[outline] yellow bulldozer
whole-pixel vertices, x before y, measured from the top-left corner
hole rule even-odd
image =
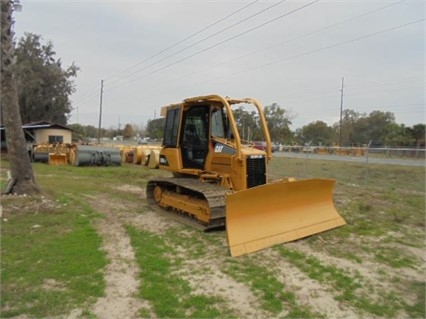
[[[309,179],[297,181],[291,178],[274,181],[268,181],[267,170],[268,164],[271,159],[271,141],[262,105],[255,99],[249,98],[237,99],[215,95],[186,98],[183,102],[166,106],[161,109],[161,115],[165,117],[164,137],[159,157],[159,168],[172,172],[172,176],[167,178],[156,178],[149,181],[146,190],[148,203],[154,209],[204,230],[226,227],[228,242],[231,256],[238,256],[260,250],[271,246],[305,237],[346,224],[344,220],[335,209],[333,203],[333,191],[335,180],[323,179]],[[266,151],[257,149],[250,142],[242,140],[233,113],[237,107],[253,105],[257,112],[266,143]]]

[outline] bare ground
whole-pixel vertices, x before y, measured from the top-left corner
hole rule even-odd
[[[142,309],[152,317],[156,317],[149,302],[140,298],[137,291],[144,285],[139,279],[139,267],[135,260],[135,255],[128,236],[125,230],[126,224],[155,233],[160,234],[166,230],[176,226],[176,222],[167,219],[151,211],[136,214],[137,204],[131,201],[112,199],[105,196],[98,196],[90,200],[92,207],[104,216],[96,223],[96,229],[103,239],[103,248],[106,252],[109,263],[105,270],[106,289],[104,297],[98,299],[90,311],[99,318],[140,318],[138,312]],[[268,313],[261,309],[259,300],[245,284],[238,282],[220,270],[220,264],[222,260],[215,258],[214,250],[211,254],[195,259],[185,259],[186,251],[179,251],[177,246],[177,251],[182,255],[184,262],[182,268],[175,273],[189,282],[193,294],[213,295],[222,297],[227,303],[227,307],[241,318],[261,318],[268,317]],[[335,300],[332,289],[328,286],[311,279],[299,269],[279,256],[277,252],[269,249],[259,253],[259,263],[276,271],[276,278],[295,294],[297,303],[301,305],[306,305],[315,312],[323,315],[328,318],[359,318],[360,314],[349,305]],[[290,248],[318,258],[323,263],[344,269],[348,273],[359,274],[369,283],[369,287],[382,290],[392,289],[382,279],[377,270],[377,264],[367,260],[362,265],[345,259],[330,256],[323,252],[315,251],[303,242],[285,244]],[[425,270],[423,266],[421,270],[403,269],[404,275],[414,280],[423,281]],[[145,205],[144,198],[144,191],[136,186],[121,186],[118,191],[133,192],[141,195],[141,205]],[[209,270],[201,272],[190,272],[193,268],[200,265],[210,265]],[[69,319],[80,318],[82,310],[75,309],[68,315]],[[380,269],[384,269],[392,275],[400,275],[392,268],[380,265]],[[414,252],[423,255],[423,250]],[[287,315],[284,310],[279,316]],[[401,318],[408,317],[402,314]]]

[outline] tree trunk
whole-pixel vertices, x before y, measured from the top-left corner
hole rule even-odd
[[[28,152],[27,145],[22,127],[22,122],[19,108],[17,86],[13,68],[14,58],[13,29],[12,10],[13,2],[10,0],[2,0],[1,3],[1,97],[1,105],[3,121],[6,137],[6,141],[11,172],[13,182],[7,192],[19,194],[30,194],[39,192],[39,189],[35,182],[34,176]]]

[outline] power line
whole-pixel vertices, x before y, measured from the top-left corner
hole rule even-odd
[[[220,63],[213,66],[214,67],[220,66],[236,60],[239,60],[243,58],[257,54],[288,43],[316,34],[335,27],[353,20],[358,19],[377,12],[388,8],[406,1],[408,0],[401,0],[375,9],[343,20],[335,23],[313,31],[289,39],[259,50],[253,51],[247,54],[241,55],[226,61]],[[201,72],[212,67],[208,67],[201,70],[192,73],[191,75]]]
[[[287,101],[305,99],[321,97],[332,97],[336,96],[336,86],[328,86],[330,87],[325,87],[318,90],[310,91],[311,92],[306,92],[302,95],[292,95],[283,97],[280,99],[284,99]],[[401,80],[397,80],[386,82],[379,83],[371,81],[369,85],[364,84],[354,85],[345,85],[345,88],[360,88],[364,87],[367,88],[377,86],[384,86],[389,85],[400,84],[411,83],[415,81],[419,81],[422,77],[417,77],[417,79],[410,77],[410,80],[403,81]],[[161,95],[162,90],[158,93],[153,95],[148,96],[147,98],[155,97],[155,96]],[[358,95],[362,93],[346,93],[346,95]],[[168,82],[175,81],[173,80]],[[406,88],[401,88],[404,89]]]
[[[77,108],[85,102],[89,101],[96,97],[98,97],[99,93],[100,92],[94,92],[90,95],[89,95],[83,99],[82,99],[77,102],[73,102],[73,107],[76,107]]]
[[[404,27],[417,23],[424,21],[426,19],[417,20],[412,22],[400,25],[383,30],[375,32],[362,36],[330,45],[306,52],[290,57],[273,61],[271,63],[267,63],[256,67],[244,70],[231,74],[225,75],[228,76],[249,71],[267,66],[269,66],[273,64],[280,63],[293,59],[303,56],[315,54],[322,51],[340,46],[347,44],[367,38],[371,37],[395,30]],[[202,82],[204,83],[217,80],[222,78],[226,76],[222,76],[208,81]],[[358,86],[350,86],[355,88],[365,86],[368,84],[362,84]],[[384,84],[375,84],[378,85],[386,85]],[[404,2],[400,1],[396,3]],[[354,18],[348,19],[350,20]],[[378,9],[374,10],[377,11]],[[390,5],[386,6],[387,7]],[[400,82],[402,81],[397,81]]]
[[[426,76],[422,76],[424,77],[413,77],[404,80],[402,79],[390,81],[376,82],[365,83],[357,85],[353,85],[347,87],[353,89],[376,87],[399,84],[403,84],[415,82],[424,80]]]
[[[396,88],[383,88],[380,90],[374,89],[376,90],[370,91],[365,91],[358,93],[348,93],[345,95],[352,96],[356,96],[361,94],[363,95],[367,95],[376,94],[380,92],[391,92],[408,90],[419,89],[424,89],[424,85],[421,85],[417,86],[402,87]]]
[[[359,109],[364,109],[364,108],[368,109],[377,108],[395,109],[407,111],[407,107],[422,107],[421,109],[418,109],[423,112],[425,111],[424,108],[423,108],[425,104],[423,103],[411,103],[409,104],[390,105],[374,105],[364,106],[364,105]],[[404,112],[400,112],[398,113],[402,113]]]
[[[401,80],[396,80],[381,82],[380,83],[376,82],[372,82],[355,85],[345,85],[345,88],[367,88],[379,86],[385,86],[389,85],[400,84],[411,83],[415,81],[419,81],[423,77],[408,77],[405,81]],[[285,97],[285,100],[291,100],[309,98],[313,97],[315,98],[319,96],[335,96],[336,87],[328,87],[318,90],[316,90],[307,94],[293,96],[289,96]],[[362,93],[347,93],[346,91],[345,95],[357,95]]]
[[[324,31],[359,18],[364,17],[377,12],[399,4],[408,0],[400,0],[395,2],[394,2],[367,12],[354,16],[324,27],[289,39],[278,43],[268,47],[234,58],[224,62],[226,63],[260,53],[282,45],[287,44],[296,40],[299,40],[304,38]],[[218,66],[224,64],[224,63],[217,65]]]
[[[399,4],[408,0],[400,0],[375,9],[374,9],[346,19],[340,21],[316,30],[289,39],[259,50],[253,51],[247,54],[241,55],[223,62],[205,68],[199,69],[196,71],[186,75],[164,82],[164,84],[170,83],[176,81],[186,78],[205,71],[209,69],[227,64],[236,60],[240,60],[243,58],[254,55],[291,42],[297,40],[316,34],[335,27],[356,19],[358,19]]]
[[[312,55],[323,51],[341,46],[372,37],[379,35],[409,26],[425,21],[426,19],[420,19],[414,21],[375,32],[351,39],[309,51],[305,52],[292,56],[281,59],[277,59],[274,61],[263,64],[253,67],[245,69],[229,74],[218,77],[202,82],[198,82],[197,85],[206,83],[234,75],[244,73],[255,70],[270,66],[276,64],[286,62],[298,58],[305,56]]]
[[[313,54],[318,53],[322,51],[337,47],[344,45],[361,40],[375,36],[392,31],[405,27],[424,21],[426,19],[421,19],[414,21],[393,27],[379,31],[355,38],[350,40],[344,41],[334,44],[310,51],[300,54],[287,58],[282,59],[278,59],[272,62],[267,63],[254,68],[249,69],[247,70],[251,70],[268,66],[278,63],[284,62],[288,60],[304,56]]]
[[[98,93],[99,86],[95,86],[88,90],[84,93],[77,97],[74,103],[81,103],[79,102],[87,99],[85,98],[92,96],[95,91]]]
[[[127,84],[133,83],[135,81],[148,76],[159,72],[176,64],[198,55],[230,41],[246,34],[269,24],[290,15],[299,11],[320,1],[321,0],[314,0],[314,1],[290,11],[284,14],[260,24],[245,31],[233,36],[212,45],[206,48],[196,52],[188,56],[182,58],[176,61],[159,68],[141,76],[133,79],[129,81],[118,85],[108,90],[112,90]]]
[[[126,72],[132,69],[137,66],[142,64],[154,58],[188,40],[205,31],[223,21],[242,11],[258,2],[260,0],[256,0],[236,10],[222,18],[209,25],[190,35],[168,47],[145,59],[107,78],[107,80],[110,80],[117,76]],[[74,102],[76,108],[83,103],[98,96],[98,87],[96,86],[82,95]]]
[[[204,42],[209,39],[230,29],[238,25],[255,17],[256,16],[269,10],[288,0],[282,0],[278,2],[271,5],[266,8],[259,11],[237,22],[218,31],[192,44],[159,60],[144,67],[140,69],[135,70],[126,76],[128,77],[132,75],[136,74],[150,67],[160,63],[173,57],[180,53],[192,48],[197,45]],[[123,79],[123,77],[113,82],[113,83]],[[117,88],[120,84],[116,86]]]
[[[207,26],[192,34],[164,49],[137,63],[107,78],[107,80],[111,80],[111,79],[136,67],[154,58],[155,58],[163,53],[168,51],[173,48],[186,41],[207,30],[225,20],[242,11],[258,2],[260,0],[256,0],[236,10],[222,18]]]

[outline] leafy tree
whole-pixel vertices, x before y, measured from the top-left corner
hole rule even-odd
[[[268,125],[268,129],[272,140],[281,143],[288,142],[292,139],[292,134],[289,127],[291,124],[291,120],[287,111],[279,106],[277,103],[273,103],[272,105],[266,106],[264,111],[265,115]]]
[[[402,124],[400,125],[396,123],[389,123],[386,127],[383,133],[383,140],[386,146],[391,147],[395,147],[408,146],[413,144],[414,139],[407,128]]]
[[[353,128],[352,137],[352,142],[356,145],[364,145],[368,144],[371,139],[370,132],[370,125],[369,118],[364,114],[362,114],[354,124]]]
[[[25,36],[19,42],[16,50],[17,62],[15,69],[18,87],[20,110],[23,122],[26,123],[43,120],[61,124],[66,124],[72,109],[71,103],[69,97],[75,90],[74,85],[71,79],[75,77],[79,68],[74,64],[63,70],[61,60],[55,58],[55,53],[52,42],[43,45],[41,36],[25,32]]]
[[[418,125],[414,125],[410,130],[411,135],[414,139],[417,147],[423,146],[424,148],[425,144],[425,133],[426,135],[425,129],[426,125],[424,124],[416,124]]]
[[[21,194],[30,194],[39,192],[39,189],[35,181],[33,172],[22,127],[22,121],[18,101],[18,89],[14,69],[15,53],[13,39],[14,35],[12,14],[13,10],[13,1],[9,0],[2,0],[1,5],[1,78],[2,105],[1,110],[4,123],[10,168],[12,177],[12,183],[8,185],[6,192]]]
[[[356,126],[360,119],[366,115],[350,109],[347,109],[342,111],[342,125],[340,128],[340,122],[334,123],[335,133],[335,141],[337,145],[344,146],[350,146],[358,143],[356,139],[357,131]],[[341,142],[340,140],[341,137]]]
[[[393,113],[389,112],[377,111],[377,110],[371,112],[368,116],[368,125],[369,129],[368,134],[370,140],[371,140],[376,144],[384,144],[386,137],[386,132],[388,132],[387,127],[390,126],[395,127],[391,124],[395,124],[395,117]]]
[[[81,140],[86,137],[84,134],[84,126],[80,124],[72,124],[67,126],[74,131],[72,131],[72,140],[74,141],[78,140]]]
[[[123,137],[123,138],[128,139],[134,136],[135,134],[134,130],[131,124],[126,124],[124,128],[122,133]]]
[[[312,141],[312,145],[328,145],[332,143],[332,127],[328,126],[325,122],[321,121],[316,121],[302,127],[301,133],[303,138],[303,142],[307,142]]]
[[[394,114],[390,112],[376,111],[378,110],[372,112],[368,115],[364,113],[360,113],[350,109],[343,110],[341,133],[342,142],[341,146],[349,146],[362,144],[366,144],[371,140],[376,145],[384,145],[387,133],[391,132],[394,127],[395,121]],[[334,127],[335,135],[334,139],[338,145],[340,136],[340,122],[335,122]]]
[[[261,140],[263,135],[259,123],[259,118],[256,111],[249,111],[245,110],[242,106],[240,106],[233,110],[233,114],[239,134],[241,139],[248,141],[253,140]]]
[[[292,145],[293,143],[297,144],[301,144],[305,143],[305,140],[303,136],[302,128],[296,128],[296,129],[293,134],[293,140],[288,144]]]
[[[146,133],[149,138],[156,139],[162,139],[163,137],[164,131],[165,119],[166,118],[163,117],[155,119],[151,120],[148,120],[147,124]]]
[[[143,124],[132,124],[133,129],[135,133],[138,137],[140,136],[144,136],[146,135],[146,131],[145,128]]]

